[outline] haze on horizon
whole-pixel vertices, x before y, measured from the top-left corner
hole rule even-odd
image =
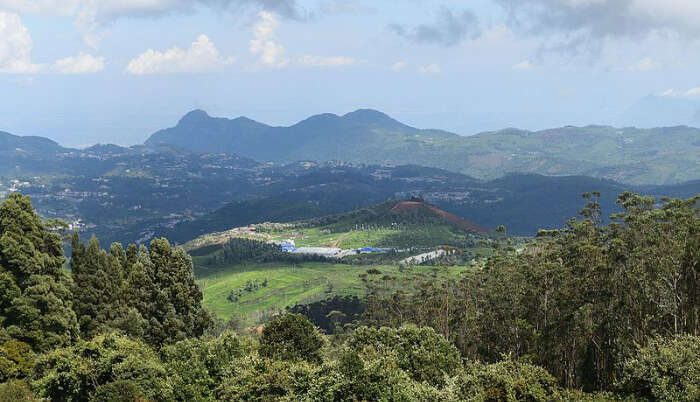
[[[693,0],[535,0],[527,2],[516,0],[388,0],[381,3],[365,0],[105,0],[0,0],[0,130],[19,135],[43,135],[70,147],[98,143],[139,144],[158,129],[173,126],[185,112],[199,107],[213,116],[230,117],[245,116],[270,125],[290,125],[309,116],[328,112],[342,114],[361,108],[374,108],[415,127],[444,129],[465,135],[508,127],[540,129],[564,125],[612,124],[644,127],[683,124],[700,126],[700,3]]]

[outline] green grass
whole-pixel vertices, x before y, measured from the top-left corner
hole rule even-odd
[[[388,281],[396,284],[397,289],[401,287],[402,279],[424,275],[434,275],[456,278],[470,267],[435,268],[431,267],[411,267],[401,270],[396,266],[362,266],[326,263],[307,263],[296,265],[277,263],[249,264],[236,266],[209,268],[198,267],[197,271],[199,284],[204,294],[204,305],[215,312],[220,317],[226,319],[235,316],[248,325],[257,324],[263,312],[279,311],[289,306],[321,300],[336,295],[364,295],[366,288],[361,275],[365,276],[370,280],[384,280],[384,275],[389,275]],[[269,284],[245,295],[237,302],[231,302],[226,299],[230,291],[243,287],[247,281],[255,280],[262,281],[266,279]],[[369,268],[375,268],[382,272],[378,275],[366,275]]]
[[[344,234],[340,243],[340,247],[344,249],[351,249],[381,245],[389,237],[401,233],[399,230],[387,229],[369,229],[371,230],[353,231]]]

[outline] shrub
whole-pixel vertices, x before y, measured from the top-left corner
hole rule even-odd
[[[361,353],[366,348],[370,347],[382,354],[395,353],[399,367],[410,375],[414,380],[421,382],[425,381],[434,386],[444,385],[446,376],[453,376],[461,365],[461,359],[459,351],[442,336],[429,327],[404,326],[397,329],[384,327],[378,328],[361,327],[354,331],[346,343],[348,347]]]
[[[543,368],[510,360],[506,360],[494,364],[486,365],[479,363],[475,363],[468,367],[465,373],[457,379],[458,396],[460,400],[488,401],[549,401],[554,400],[559,391],[556,379]]]
[[[642,398],[663,401],[700,401],[700,337],[687,335],[673,338],[658,338],[651,341],[647,346],[639,348],[635,356],[625,361],[623,365],[623,374],[619,386],[621,390]]]
[[[184,401],[195,400],[211,400],[213,391],[222,380],[226,374],[228,366],[236,359],[242,356],[242,346],[238,337],[232,332],[226,332],[216,338],[204,339],[191,338],[165,347],[161,350],[164,365],[168,368],[176,399]]]
[[[36,402],[40,401],[30,389],[24,380],[13,380],[8,382],[0,384],[0,402]]]
[[[318,368],[304,361],[281,361],[249,356],[238,361],[229,374],[221,383],[215,391],[215,396],[218,400],[235,401],[294,401],[303,400],[309,389]]]
[[[305,316],[298,314],[284,313],[266,324],[261,336],[260,341],[259,353],[261,356],[281,360],[305,360],[309,362],[321,362],[321,349],[324,344],[324,339],[316,328]]]
[[[172,388],[168,381],[166,371],[154,351],[142,342],[133,340],[119,335],[98,335],[92,341],[79,341],[75,346],[53,350],[40,357],[37,361],[32,374],[32,386],[37,392],[39,396],[53,400],[88,400],[100,386],[119,381],[128,381],[143,390],[145,398],[153,400],[172,400]],[[109,392],[110,387],[99,392]]]
[[[147,401],[141,388],[136,384],[130,381],[124,380],[113,382],[97,387],[90,401],[97,402],[107,401],[112,402],[134,402]]]
[[[0,346],[0,383],[13,379],[24,378],[31,373],[32,368],[34,361],[34,355],[31,349],[30,345],[20,341],[10,340]]]
[[[348,348],[341,351],[339,359],[324,364],[315,377],[308,394],[308,399],[321,401],[434,401],[447,399],[447,391],[441,391],[425,382],[418,382],[412,379],[406,371],[402,370],[396,352],[378,351],[372,347],[368,347],[362,353]]]

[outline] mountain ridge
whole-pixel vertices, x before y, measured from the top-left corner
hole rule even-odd
[[[243,117],[233,119],[215,118],[200,110],[190,112],[184,124],[157,131],[146,141],[146,145],[171,144],[193,152],[230,152],[264,162],[287,163],[302,160],[324,161],[339,160],[357,163],[399,165],[413,164],[444,169],[487,180],[494,179],[512,172],[557,176],[578,175],[607,178],[631,184],[673,184],[700,178],[700,167],[693,156],[700,152],[700,143],[691,139],[700,136],[700,129],[687,126],[662,127],[653,129],[621,128],[600,125],[570,126],[534,131],[511,128],[465,136],[440,130],[411,127],[379,111],[371,109],[359,109],[343,115],[328,113],[314,115],[292,125],[274,127]]]

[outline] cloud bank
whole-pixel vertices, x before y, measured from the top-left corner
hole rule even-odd
[[[249,10],[265,10],[287,18],[300,20],[307,18],[296,0],[0,0],[0,9],[22,14],[36,14],[72,17],[76,28],[83,34],[84,41],[93,48],[97,48],[100,40],[100,28],[104,25],[122,18],[145,18],[161,17],[173,14],[185,14],[192,13],[199,8],[207,8],[224,11],[239,12]]]
[[[72,57],[67,57],[56,61],[52,67],[53,71],[64,74],[88,74],[100,72],[104,69],[104,58],[100,57],[96,57],[86,53],[81,52],[78,56]]]
[[[160,51],[149,49],[129,62],[125,70],[129,74],[141,75],[150,74],[174,74],[203,73],[219,71],[235,61],[232,57],[225,58],[221,56],[218,50],[208,37],[202,33],[186,50],[175,46],[165,51]]]
[[[606,40],[626,39],[641,40],[653,35],[659,35],[692,40],[700,38],[700,2],[695,0],[499,0],[493,0],[507,11],[510,25],[522,33],[533,35],[558,35],[556,42],[545,46],[552,50],[564,50],[572,52],[598,51],[604,44]]]
[[[33,45],[32,39],[28,31],[17,14],[4,12],[0,12],[0,73],[37,73],[41,68],[41,66],[32,62],[31,57]]]

